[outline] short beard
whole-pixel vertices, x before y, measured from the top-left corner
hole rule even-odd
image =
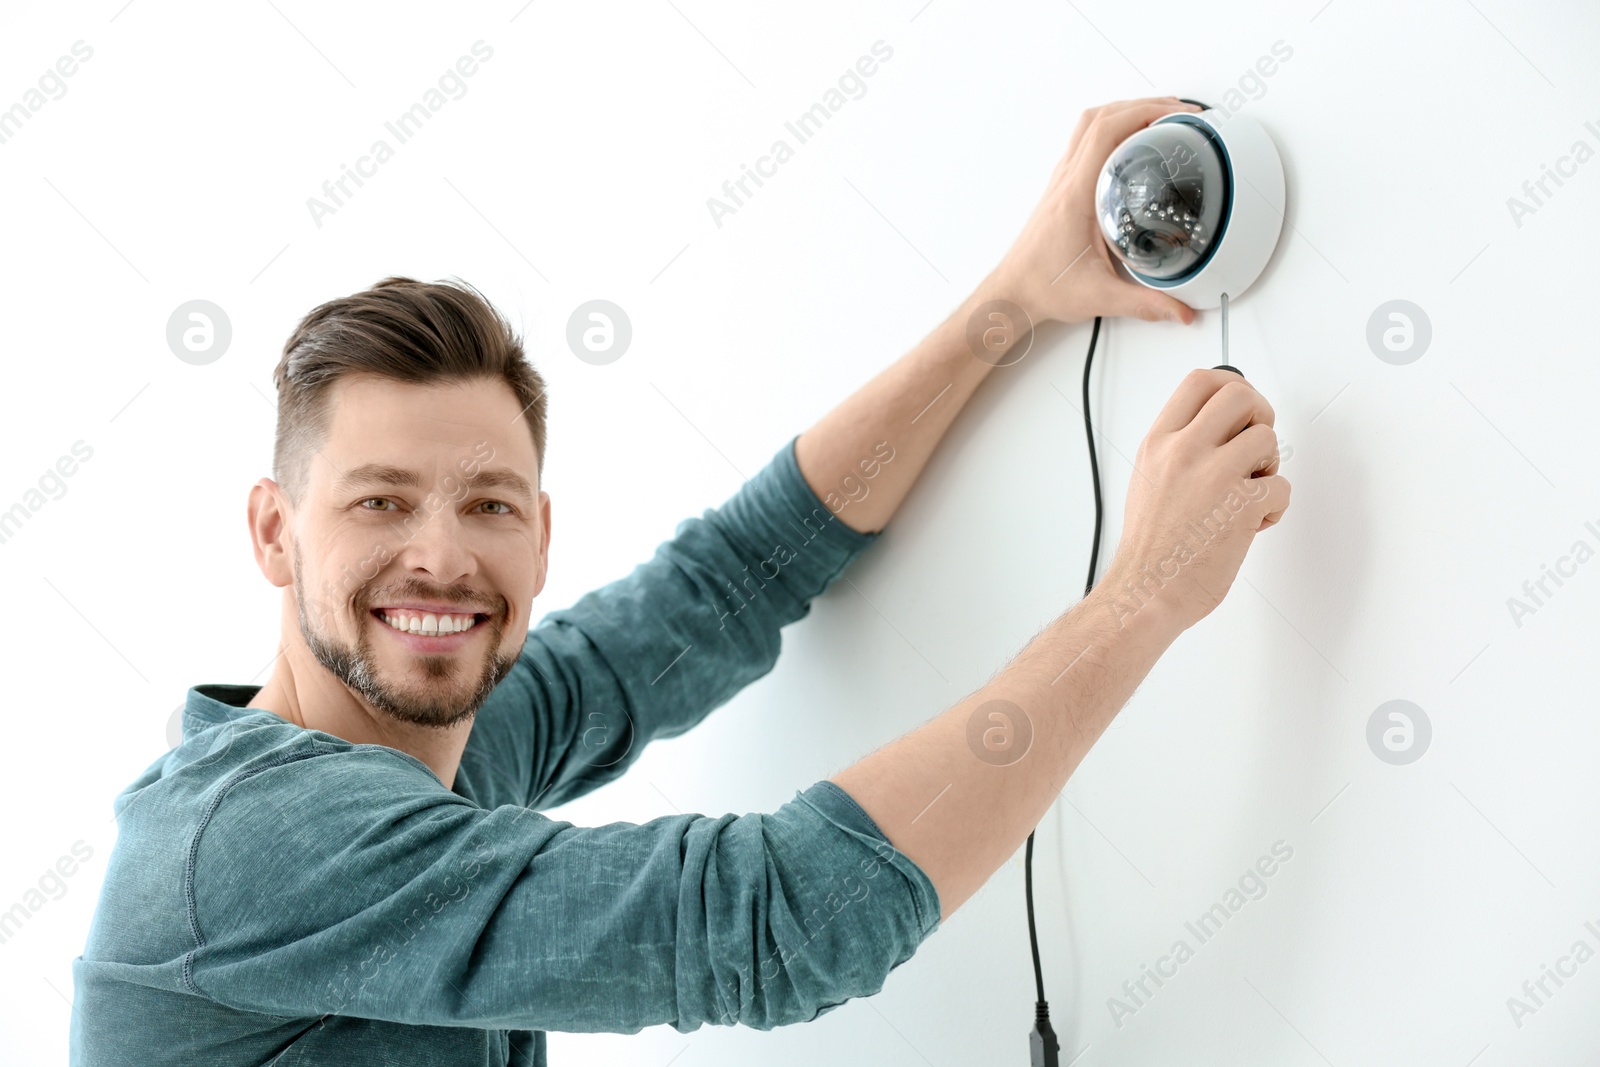
[[[295,590],[299,627],[304,641],[318,663],[377,711],[403,723],[442,730],[471,719],[516,663],[518,654],[501,654],[503,631],[495,617],[475,624],[490,628],[489,640],[492,651],[473,691],[458,703],[415,698],[384,684],[378,675],[370,642],[361,630],[355,646],[342,645],[336,637],[325,637],[315,631],[307,615],[297,541],[293,545]],[[450,679],[464,669],[455,656],[417,656],[416,663],[429,680]],[[365,612],[378,626],[386,624]],[[348,605],[354,611],[360,595]]]

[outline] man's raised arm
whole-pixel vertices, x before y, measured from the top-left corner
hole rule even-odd
[[[1012,349],[1036,326],[1051,321],[1078,323],[1100,316],[1126,316],[1191,324],[1195,312],[1171,296],[1121,278],[1101,237],[1092,206],[1097,173],[1116,144],[1164,114],[1198,109],[1170,97],[1118,102],[1085,111],[1034,212],[1003,259],[966,300],[909,353],[890,365],[801,435],[795,447],[800,468],[813,489],[843,521],[858,531],[881,531],[908,494],[937,445],[977,388],[996,369],[1019,361]]]
[[[680,734],[772,668],[780,649],[780,628],[808,613],[809,605],[876,537],[905,498],[955,417],[989,373],[1014,361],[1009,350],[1037,324],[1116,314],[1191,323],[1194,312],[1170,296],[1121,279],[1100,237],[1091,204],[1097,171],[1115,144],[1162,115],[1195,108],[1172,97],[1118,102],[1085,111],[1030,220],[994,271],[923,342],[871,379],[790,444],[722,507],[681,524],[676,536],[633,573],[548,616],[532,632],[517,670],[494,697],[517,717],[507,728],[527,727],[524,709],[532,707],[540,737],[526,802],[553,805],[619,776],[651,738]]]
[[[894,846],[917,864],[934,884],[945,919],[978,889],[1025,840],[1088,751],[1174,638],[1214,608],[1228,590],[1256,533],[1275,523],[1289,504],[1290,486],[1279,473],[1272,407],[1242,378],[1225,370],[1196,370],[1182,382],[1140,447],[1129,492],[1122,540],[1104,578],[1088,596],[1050,625],[986,685],[933,720],[830,778],[858,802]]]
[[[549,613],[532,629],[513,669],[484,706],[485,746],[531,753],[533,763],[519,802],[547,808],[621,776],[649,741],[682,734],[774,667],[781,649],[783,627],[809,614],[810,604],[878,535],[854,531],[829,513],[798,472],[792,438],[722,505],[679,523],[674,535],[627,575],[582,596],[571,606]]]

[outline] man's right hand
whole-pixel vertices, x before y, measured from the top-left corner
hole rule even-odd
[[[1088,596],[1044,629],[984,686],[923,725],[831,777],[862,807],[893,845],[925,872],[939,897],[941,917],[948,918],[1024,843],[1096,740],[1181,631],[1206,615],[1227,592],[1255,534],[1278,520],[1289,503],[1289,483],[1278,474],[1274,411],[1238,374],[1200,369],[1188,376],[1162,411],[1138,452],[1120,545],[1105,575]]]
[[[1256,534],[1279,521],[1289,504],[1291,485],[1278,471],[1278,446],[1272,405],[1241,376],[1225,370],[1197,369],[1187,376],[1163,408],[1139,448],[1127,497],[1123,531],[1117,550],[1098,588],[1120,626],[1137,612],[1154,611],[1182,630],[1209,614],[1228,591]]]

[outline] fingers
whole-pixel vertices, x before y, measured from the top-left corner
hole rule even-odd
[[[1266,490],[1264,499],[1259,506],[1264,507],[1265,513],[1257,532],[1274,525],[1280,520],[1290,504],[1291,484],[1281,474],[1255,479],[1251,486],[1260,486]]]
[[[1178,109],[1199,110],[1174,96],[1158,97],[1136,98],[1126,100],[1112,101],[1102,105],[1085,109],[1081,116],[1075,133],[1082,133],[1096,117],[1112,115],[1137,107],[1161,107],[1169,111]]]
[[[1192,308],[1171,296],[1145,286],[1115,278],[1108,278],[1109,288],[1106,294],[1106,314],[1138,318],[1148,322],[1169,321],[1185,324],[1194,322],[1195,314]]]
[[[1107,116],[1137,108],[1160,107],[1170,110],[1182,109],[1187,110],[1199,110],[1195,105],[1189,104],[1174,96],[1132,98],[1127,100],[1113,101],[1094,109],[1100,115]]]
[[[1096,166],[1107,157],[1116,144],[1133,132],[1164,114],[1180,110],[1199,111],[1194,105],[1185,104],[1175,96],[1117,101],[1086,109],[1081,113],[1068,144],[1068,148],[1059,161],[1055,171],[1057,177],[1067,172],[1070,164],[1082,152],[1087,150],[1094,154]],[[1097,123],[1103,128],[1108,120],[1113,124],[1110,129],[1123,131],[1114,136],[1090,131],[1096,129]],[[1125,115],[1132,108],[1142,108],[1139,118],[1131,122]]]
[[[1192,422],[1212,396],[1229,383],[1243,380],[1238,374],[1214,369],[1197,368],[1186,376],[1160,413],[1151,428],[1151,433],[1180,431]]]
[[[1197,112],[1202,110],[1194,105],[1181,102],[1174,97],[1115,102],[1098,108],[1084,133],[1086,150],[1094,161],[1103,161],[1120,142],[1162,116],[1176,112]]]
[[[1264,477],[1277,475],[1279,461],[1277,437],[1274,428],[1264,423],[1255,423],[1221,447],[1226,469],[1242,478],[1250,478],[1260,471]]]
[[[1260,422],[1270,427],[1275,424],[1275,412],[1265,398],[1240,376],[1218,371],[1230,379],[1213,393],[1190,423],[1189,430],[1202,440],[1219,447],[1232,440],[1247,428]]]

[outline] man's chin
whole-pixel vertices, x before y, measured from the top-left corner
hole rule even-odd
[[[398,692],[385,686],[383,692],[376,694],[365,694],[368,702],[380,713],[399,723],[430,728],[444,729],[472,719],[481,702],[474,702],[470,692],[462,694],[459,699],[452,700],[436,691],[421,691],[403,688]]]
[[[402,657],[398,663],[376,663],[374,692],[363,694],[374,708],[397,722],[442,729],[470,720],[510,670],[516,660],[496,658],[488,666],[476,658],[446,657],[433,665],[444,668],[438,673],[419,664],[414,657]]]

